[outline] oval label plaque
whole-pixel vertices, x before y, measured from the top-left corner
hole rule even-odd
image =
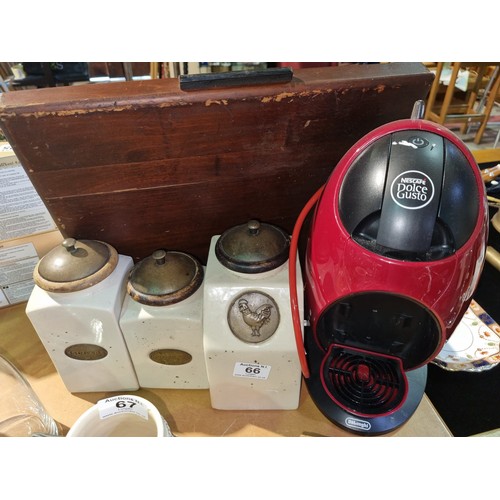
[[[187,352],[182,350],[174,349],[161,349],[153,351],[149,354],[149,358],[158,363],[168,365],[181,365],[189,363],[192,359],[192,356]]]
[[[67,356],[73,359],[86,361],[97,360],[102,359],[108,355],[108,351],[102,347],[94,344],[76,344],[68,347],[64,351]]]

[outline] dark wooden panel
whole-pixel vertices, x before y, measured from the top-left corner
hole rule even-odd
[[[415,100],[426,99],[433,77],[419,62],[373,65],[356,65],[296,70],[292,82],[284,84],[183,92],[175,79],[112,83],[6,93],[0,96],[0,125],[63,234],[79,238],[97,238],[109,242],[120,252],[141,259],[159,247],[190,252],[205,262],[211,236],[253,218],[277,224],[290,232],[303,205],[326,180],[340,158],[355,141],[374,128],[390,121],[409,117]]]
[[[301,178],[315,176],[317,171],[321,171],[320,180],[333,169],[328,156],[319,149],[308,153],[307,162],[317,164],[316,168],[307,170],[303,169],[305,154],[292,157],[284,152],[274,152],[267,154],[263,162],[262,155],[251,151],[244,155],[236,153],[215,154],[175,159],[156,160],[145,162],[118,164],[108,167],[98,166],[81,169],[73,168],[35,172],[30,175],[32,179],[47,199],[105,193],[110,192],[165,188],[177,185],[213,184],[212,189],[216,188],[215,183],[223,180],[231,182],[241,188],[247,183],[243,180],[248,177],[249,171],[258,172],[258,179],[262,182],[266,177],[284,179],[289,176],[299,174]]]

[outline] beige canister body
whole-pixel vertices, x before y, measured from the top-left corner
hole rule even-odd
[[[145,388],[204,389],[208,388],[208,381],[203,346],[202,314],[203,310],[203,280],[204,268],[196,259],[182,252],[157,251],[136,265],[130,275],[127,290],[120,319],[120,325],[136,371],[140,386]]]
[[[132,257],[117,255],[112,267],[104,278],[99,277],[91,284],[75,287],[80,289],[71,292],[71,281],[55,283],[53,292],[41,287],[49,287],[47,280],[35,279],[36,284],[31,294],[26,307],[26,313],[68,390],[74,392],[133,391],[139,388],[137,378],[119,324],[121,309],[126,290],[126,279],[133,264]],[[66,291],[56,291],[63,286]]]

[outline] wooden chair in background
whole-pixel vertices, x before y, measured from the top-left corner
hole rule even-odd
[[[446,63],[441,62],[436,65],[435,78],[428,97],[426,107],[425,119],[441,124],[461,122],[461,133],[465,133],[472,123],[478,123],[479,127],[474,138],[474,143],[479,144],[481,141],[498,94],[500,85],[500,63],[482,62],[455,62],[451,63],[451,75],[443,99],[439,103],[438,94],[442,87],[441,80]],[[470,81],[465,93],[455,87],[461,69],[470,69],[475,76],[475,81]]]

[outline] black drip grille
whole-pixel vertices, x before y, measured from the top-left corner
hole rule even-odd
[[[323,379],[327,390],[336,403],[348,411],[358,415],[372,416],[390,413],[399,407],[405,401],[407,390],[407,381],[403,371],[401,362],[397,359],[339,346],[332,346],[323,366]]]

